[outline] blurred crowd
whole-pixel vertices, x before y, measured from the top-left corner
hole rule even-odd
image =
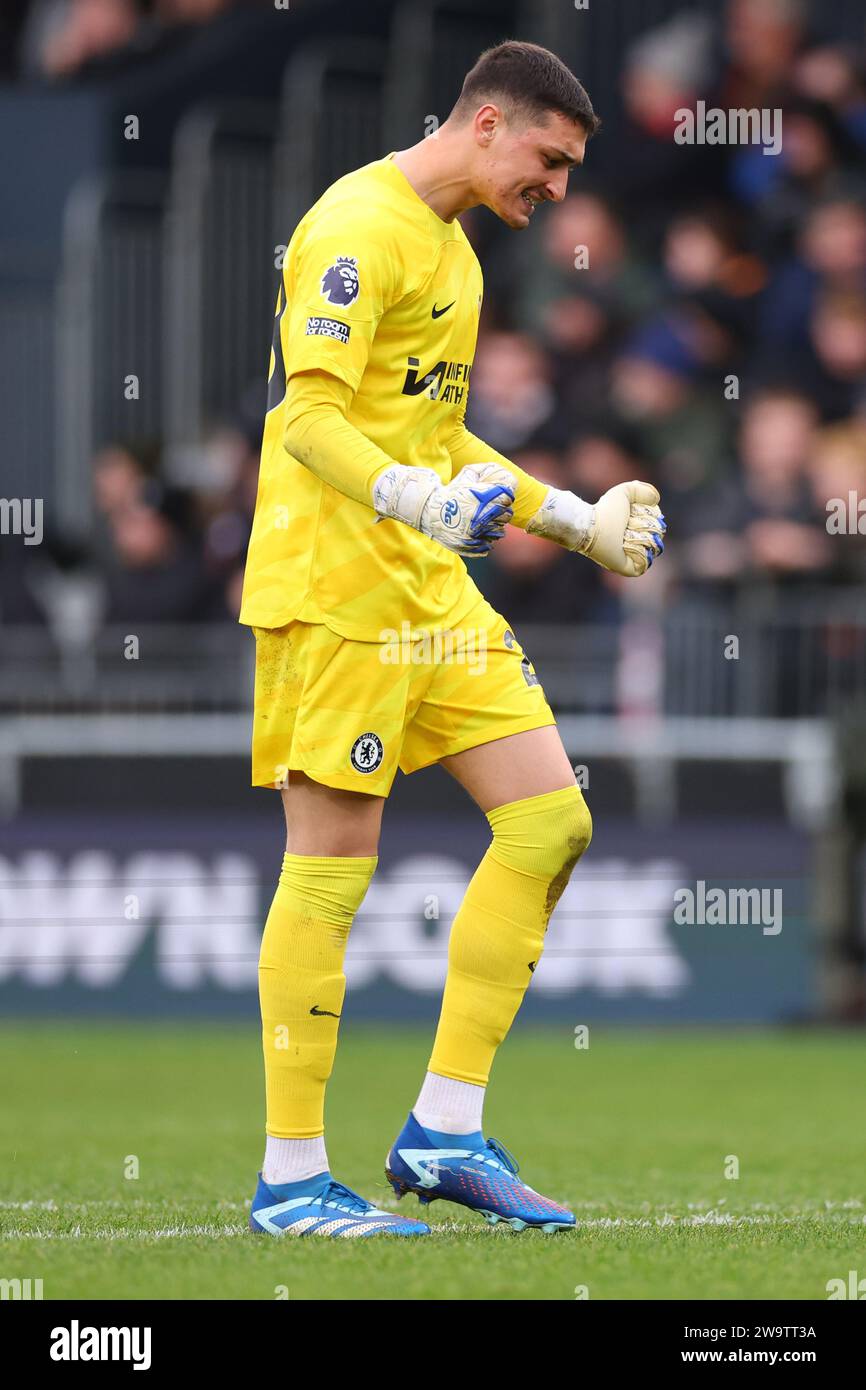
[[[187,36],[234,10],[264,5],[268,0],[3,0],[0,15],[0,77],[55,83],[108,76],[181,44]]]
[[[712,17],[685,10],[659,28],[640,34],[623,56],[620,124],[610,149],[599,134],[563,203],[544,207],[526,232],[510,233],[481,209],[462,219],[485,270],[485,302],[467,414],[468,428],[539,478],[594,500],[611,485],[640,476],[658,485],[670,530],[666,556],[629,596],[654,605],[680,593],[713,601],[762,591],[770,597],[866,583],[866,534],[834,534],[827,521],[831,499],[866,498],[866,48],[820,37],[802,0],[730,0]],[[121,441],[102,451],[93,465],[98,528],[88,558],[103,580],[105,621],[219,621],[236,616],[255,494],[264,398],[262,381],[202,446],[197,486],[184,488],[163,481],[158,450]],[[625,583],[547,544],[510,527],[490,558],[470,565],[476,583],[513,622],[605,622],[619,614]],[[104,53],[109,47],[107,14],[126,44],[138,24],[195,23],[227,8],[230,0],[34,0],[21,33],[23,61],[57,75],[78,65],[86,32],[92,58],[102,10]],[[674,141],[675,112],[701,100],[709,107],[782,110],[782,152],[770,156],[754,145],[684,145]],[[39,607],[21,589],[21,612],[32,620]],[[604,118],[607,94],[590,92]]]
[[[593,500],[608,487],[633,477],[649,478],[661,491],[670,535],[665,557],[628,596],[653,603],[682,594],[721,602],[760,591],[768,601],[832,586],[866,584],[866,43],[856,47],[815,38],[799,0],[731,0],[716,20],[687,12],[638,38],[623,57],[624,126],[617,131],[615,159],[597,160],[592,142],[563,204],[545,208],[526,232],[485,248],[485,323],[472,376],[468,422],[473,431],[543,479]],[[572,558],[509,527],[485,581],[489,594],[513,619],[606,618],[624,591],[624,580],[582,570],[579,587],[565,572]],[[679,145],[672,139],[676,111],[702,99],[708,108],[781,109],[783,138],[778,156],[749,145]],[[863,499],[862,534],[835,534],[828,503]],[[603,115],[605,95],[592,93]]]

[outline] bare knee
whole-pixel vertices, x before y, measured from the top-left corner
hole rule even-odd
[[[286,852],[299,855],[339,857],[363,857],[377,855],[384,798],[327,786],[294,769],[289,774],[289,785],[281,791],[287,830]]]

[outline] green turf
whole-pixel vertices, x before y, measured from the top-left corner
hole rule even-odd
[[[495,1229],[450,1203],[427,1208],[434,1234],[418,1242],[377,1237],[358,1243],[254,1237],[245,1226],[263,1143],[262,1083],[256,1026],[27,1023],[0,1027],[0,1277],[42,1278],[44,1298],[274,1299],[284,1288],[291,1299],[573,1299],[579,1285],[594,1299],[825,1299],[827,1279],[866,1273],[866,1198],[862,1039],[856,1035],[593,1030],[588,1050],[575,1050],[571,1031],[515,1030],[497,1059],[484,1125],[516,1154],[529,1184],[573,1207],[579,1227],[556,1235]],[[422,1215],[413,1196],[398,1205],[382,1174],[383,1157],[415,1095],[430,1050],[428,1030],[350,1026],[346,1021],[328,1099],[328,1144],[333,1174],[387,1208]],[[724,1178],[726,1155],[739,1158],[739,1180]],[[138,1180],[123,1177],[128,1155],[138,1158]]]

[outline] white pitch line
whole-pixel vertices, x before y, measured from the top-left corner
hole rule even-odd
[[[2,1233],[2,1239],[58,1241],[67,1240],[118,1240],[127,1239],[142,1240],[197,1236],[216,1237],[235,1236],[248,1233],[248,1226],[180,1225],[152,1230],[130,1230],[122,1228],[81,1232],[80,1226],[70,1232],[35,1231],[16,1229]]]
[[[80,1225],[72,1231],[61,1232],[15,1228],[2,1233],[1,1240],[63,1241],[68,1240],[145,1240],[203,1236],[211,1238],[237,1237],[249,1233],[246,1225],[219,1226],[214,1224],[182,1224],[149,1230],[143,1229],[112,1228],[82,1232]],[[739,1216],[709,1212],[705,1214],[675,1218],[669,1215],[655,1218],[579,1218],[574,1229],[656,1229],[712,1227],[737,1228],[743,1226],[782,1226],[793,1224],[801,1218],[797,1216]],[[475,1226],[466,1222],[434,1223],[433,1230],[440,1233],[471,1233]],[[831,1224],[837,1227],[866,1225],[866,1216],[835,1219]]]
[[[8,1211],[87,1212],[94,1207],[113,1207],[125,1211],[160,1207],[164,1202],[151,1201],[145,1197],[134,1197],[126,1202],[117,1197],[94,1197],[85,1202],[65,1201],[58,1202],[54,1197],[39,1202],[32,1197],[22,1201],[0,1201],[0,1208]],[[741,1208],[741,1212],[767,1212],[771,1216],[825,1216],[832,1211],[865,1211],[866,1203],[860,1197],[848,1197],[843,1201],[826,1198],[815,1198],[815,1207],[788,1207],[777,1202],[749,1202]],[[718,1211],[728,1203],[722,1198],[713,1202],[686,1202],[684,1216]],[[249,1201],[233,1202],[219,1198],[213,1204],[222,1211],[249,1211]],[[609,1202],[572,1202],[572,1211],[594,1211],[610,1206]],[[369,1198],[380,1208],[397,1210],[400,1204],[393,1198]],[[642,1211],[646,1212],[650,1204],[641,1204]],[[667,1208],[658,1203],[667,1214]]]
[[[86,1201],[59,1201],[51,1199],[0,1200],[0,1209],[23,1211],[34,1210],[57,1212],[63,1214],[78,1212],[86,1213],[95,1207],[106,1207],[133,1213],[163,1208],[168,1204],[139,1197],[126,1201],[119,1199],[93,1199]],[[861,1198],[850,1198],[843,1200],[815,1199],[815,1205],[807,1207],[781,1205],[773,1203],[753,1202],[742,1206],[740,1213],[765,1213],[771,1216],[786,1217],[823,1217],[833,1211],[864,1211],[866,1204]],[[674,1219],[683,1220],[690,1216],[718,1212],[727,1202],[722,1199],[715,1202],[690,1202],[685,1204],[686,1210]],[[215,1206],[219,1211],[249,1211],[249,1201],[235,1201],[220,1199],[213,1203],[203,1202],[197,1198],[197,1205]],[[605,1202],[577,1201],[572,1204],[572,1211],[589,1211],[609,1208],[610,1204]],[[379,1208],[386,1210],[397,1210],[399,1205],[395,1199],[372,1199]],[[651,1218],[648,1204],[642,1204],[642,1217],[604,1218],[625,1220]],[[668,1208],[659,1204],[664,1217],[669,1214]]]

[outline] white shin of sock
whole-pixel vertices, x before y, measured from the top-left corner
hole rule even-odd
[[[267,1135],[262,1174],[265,1184],[274,1185],[299,1181],[329,1169],[324,1136],[307,1139],[285,1139]]]
[[[482,1115],[486,1088],[481,1086],[438,1075],[428,1071],[413,1111],[415,1117],[424,1128],[455,1134],[473,1133],[482,1129]]]

